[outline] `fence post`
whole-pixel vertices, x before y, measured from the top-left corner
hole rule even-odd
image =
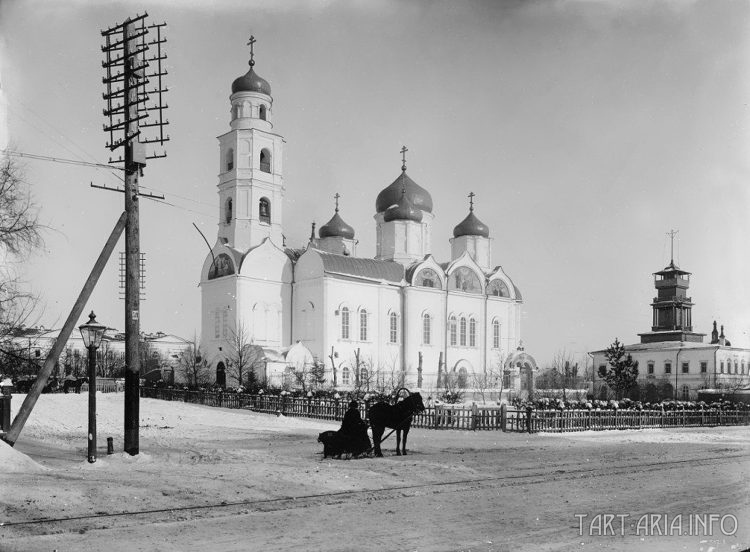
[[[478,411],[478,407],[475,402],[472,402],[472,415],[471,428],[473,432],[477,429],[479,420],[478,419],[479,416]]]
[[[0,401],[2,404],[2,409],[0,427],[3,431],[9,431],[11,426],[11,401],[12,397],[11,392],[11,386],[2,386],[2,397]]]
[[[434,408],[434,428],[437,429],[439,428],[439,416],[440,418],[439,409],[439,405],[436,404]]]
[[[500,415],[501,429],[504,432],[508,431],[507,430],[507,403],[503,403],[501,406],[501,417]]]
[[[533,410],[531,406],[527,406],[527,429],[528,433],[532,433],[532,412]]]

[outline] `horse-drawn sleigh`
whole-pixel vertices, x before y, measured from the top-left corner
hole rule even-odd
[[[323,452],[324,458],[331,456],[341,457],[342,455],[357,456],[368,454],[372,451],[376,457],[383,457],[380,445],[386,439],[395,431],[397,436],[396,455],[406,455],[406,443],[413,416],[425,409],[421,395],[417,392],[412,394],[405,388],[400,388],[394,396],[395,405],[381,400],[369,408],[368,417],[372,435],[372,446],[367,435],[367,424],[361,420],[358,410],[358,405],[357,401],[352,401],[342,423],[342,427],[337,431],[327,431],[319,434],[318,441],[323,443],[324,448]],[[402,391],[406,392],[407,396],[399,400]],[[386,428],[393,430],[383,437]]]

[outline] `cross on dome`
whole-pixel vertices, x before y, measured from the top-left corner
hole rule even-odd
[[[476,194],[475,195],[473,191],[469,193],[468,196],[470,200],[470,212],[473,212],[474,208],[474,202],[473,198],[474,198]]]
[[[257,42],[257,41],[253,35],[251,35],[249,40],[247,44],[248,45],[250,46],[250,59],[249,64],[252,68],[255,64],[254,59],[254,43]]]
[[[334,195],[335,201],[335,212],[338,213],[339,211],[339,198],[341,197],[339,193],[338,192]]]
[[[406,146],[402,146],[400,152],[402,155],[402,171],[406,172],[406,159],[405,155],[408,150]]]

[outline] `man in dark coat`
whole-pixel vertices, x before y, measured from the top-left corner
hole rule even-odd
[[[339,433],[342,441],[346,443],[345,448],[353,454],[360,454],[368,451],[371,447],[369,436],[367,434],[367,424],[363,421],[359,412],[359,405],[356,400],[352,400],[346,413],[345,413]]]

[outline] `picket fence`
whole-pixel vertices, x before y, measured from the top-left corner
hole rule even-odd
[[[498,430],[510,432],[569,432],[591,430],[636,429],[649,428],[750,425],[750,410],[677,410],[673,411],[651,410],[546,410],[520,409],[506,406],[466,405],[430,405],[412,418],[412,427],[436,429],[480,430]],[[268,395],[254,395],[238,393],[224,393],[152,388],[141,388],[141,397],[208,405],[208,406],[250,410],[263,413],[340,421],[348,408],[348,400]],[[368,400],[360,404],[361,417],[366,420],[370,404]]]

